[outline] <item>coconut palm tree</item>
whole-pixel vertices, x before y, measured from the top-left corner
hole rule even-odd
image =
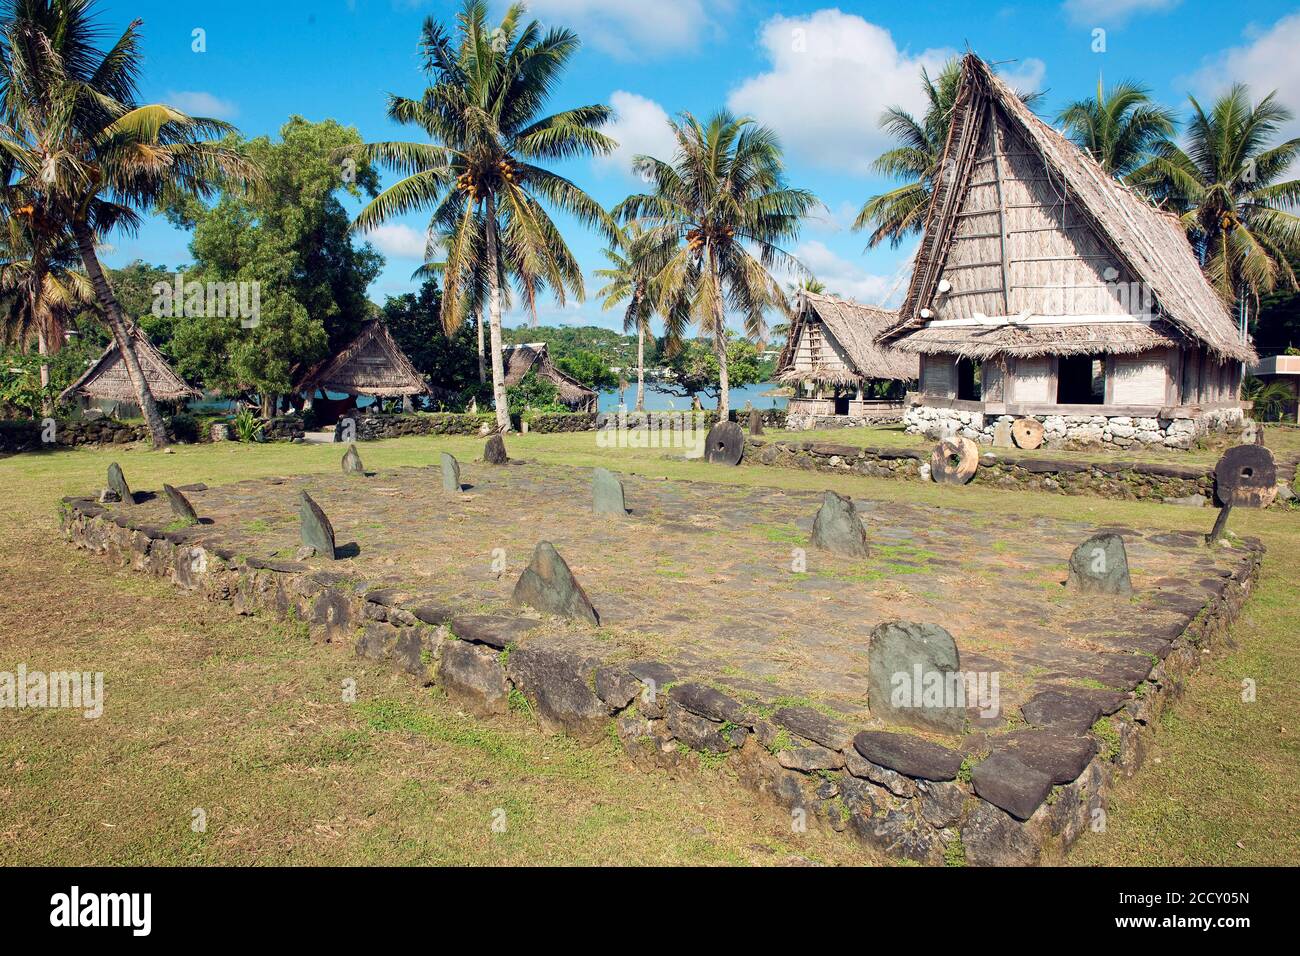
[[[920,74],[927,107],[920,121],[900,106],[890,107],[881,117],[880,127],[900,142],[898,146],[883,153],[871,165],[876,173],[906,180],[901,186],[870,198],[859,211],[852,228],[856,231],[873,226],[867,248],[872,248],[887,240],[896,249],[907,237],[921,232],[948,136],[961,78],[961,61],[955,57],[946,62],[933,78],[924,66]],[[1020,99],[1029,105],[1040,97],[1039,93],[1019,93]]]
[[[457,40],[431,18],[424,22],[421,46],[431,84],[420,99],[390,96],[389,118],[421,129],[430,141],[369,143],[354,152],[405,176],[370,202],[357,217],[353,228],[362,232],[407,212],[432,206],[431,229],[443,238],[445,253],[442,319],[448,332],[457,329],[478,297],[462,293],[481,279],[486,292],[497,428],[510,429],[502,352],[502,288],[512,277],[523,301],[534,316],[537,295],[548,287],[561,305],[570,292],[580,300],[584,294],[582,271],[542,202],[610,232],[613,225],[600,205],[571,182],[536,163],[610,152],[617,144],[599,131],[613,115],[605,105],[582,106],[546,116],[540,115],[558,78],[579,46],[577,35],[561,28],[544,32],[536,20],[523,24],[524,4],[511,4],[497,27],[489,27],[486,0],[466,0],[457,20]]]
[[[1247,86],[1236,84],[1223,94],[1206,113],[1197,99],[1189,97],[1193,112],[1185,130],[1184,145],[1166,139],[1154,147],[1154,158],[1133,174],[1133,181],[1167,207],[1177,211],[1207,275],[1226,303],[1236,302],[1243,335],[1247,327],[1251,301],[1258,307],[1259,296],[1278,288],[1297,289],[1297,278],[1287,258],[1300,255],[1300,218],[1288,210],[1300,204],[1300,179],[1284,179],[1300,151],[1300,137],[1273,144],[1275,134],[1293,115],[1270,94],[1252,106]]]
[[[780,245],[796,237],[803,219],[819,202],[811,192],[786,186],[779,142],[772,130],[723,109],[703,125],[688,112],[669,125],[678,144],[672,162],[639,155],[635,162],[655,183],[655,193],[630,195],[614,211],[621,219],[641,225],[653,285],[657,287],[656,309],[663,318],[668,342],[680,342],[688,322],[694,320],[704,337],[711,339],[719,367],[719,419],[724,421],[729,411],[727,307],[739,314],[748,337],[762,341],[766,332],[764,313],[769,308],[786,309],[786,300],[771,270],[804,274],[808,271]]]
[[[0,167],[6,184],[24,190],[40,208],[48,211],[73,240],[131,381],[156,449],[168,444],[165,427],[136,356],[126,320],[97,256],[96,242],[114,228],[137,229],[141,213],[178,194],[209,197],[224,180],[245,184],[255,178],[255,169],[233,149],[208,141],[207,137],[232,133],[234,128],[215,120],[191,117],[167,105],[136,105],[136,86],[142,59],[138,19],[105,51],[97,46],[104,28],[93,15],[93,0],[7,0],[0,9]]]
[[[602,308],[609,310],[626,300],[623,329],[625,333],[635,332],[637,336],[637,386],[635,411],[644,411],[644,350],[646,337],[650,334],[650,322],[654,312],[654,302],[644,243],[640,243],[642,231],[638,224],[630,223],[618,231],[613,241],[603,252],[611,268],[596,270],[595,275],[608,282],[597,294],[603,299]]]
[[[1060,112],[1058,120],[1072,141],[1091,156],[1111,175],[1126,180],[1150,158],[1151,149],[1158,143],[1174,135],[1175,117],[1173,110],[1154,103],[1145,87],[1131,82],[1119,82],[1105,92],[1099,76],[1096,97],[1077,100]]]
[[[85,274],[77,269],[79,256],[65,235],[54,237],[58,244],[51,247],[42,241],[41,218],[32,205],[24,204],[13,207],[8,196],[0,202],[6,216],[0,226],[0,343],[26,347],[34,341],[40,356],[40,383],[45,395],[42,402],[43,414],[53,414],[53,398],[49,395],[50,369],[45,357],[60,350],[64,339],[64,321],[75,310],[94,301],[94,293]]]

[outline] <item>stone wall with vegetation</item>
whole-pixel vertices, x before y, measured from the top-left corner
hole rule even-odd
[[[243,612],[266,611],[300,623],[304,637],[351,648],[358,657],[387,663],[426,685],[437,684],[459,705],[481,716],[517,711],[530,715],[548,732],[564,732],[588,743],[614,735],[639,768],[675,771],[729,765],[744,785],[790,811],[792,825],[849,833],[882,853],[929,865],[1025,865],[1057,861],[1081,834],[1103,822],[1112,782],[1137,770],[1146,752],[1146,730],[1181,689],[1206,652],[1226,636],[1258,574],[1263,548],[1255,539],[1244,542],[1236,570],[1216,580],[1210,602],[1186,601],[1168,632],[1146,635],[1149,663],[1120,689],[1062,688],[1053,704],[1078,726],[1039,722],[1013,756],[1023,766],[985,786],[978,768],[1002,742],[972,734],[958,751],[911,734],[851,727],[809,700],[758,705],[657,661],[607,661],[598,642],[578,651],[520,640],[537,621],[526,615],[485,615],[445,603],[441,595],[371,587],[347,572],[204,547],[201,526],[171,531],[134,524],[128,514],[107,509],[88,498],[65,498],[61,510],[65,538],[116,566],[148,573],[213,600],[230,601]]]
[[[360,415],[354,418],[356,439],[360,441],[366,441],[419,435],[440,434],[467,435],[477,434],[484,425],[494,428],[495,420],[492,413],[469,414],[465,413],[429,412],[421,413],[382,415]]]
[[[1063,460],[984,452],[971,483],[1012,490],[1033,490],[1064,494],[1091,495],[1118,500],[1148,500],[1207,505],[1215,503],[1215,480],[1212,466],[1156,462]],[[772,441],[748,438],[745,460],[751,463],[874,477],[919,480],[927,473],[931,450],[880,446],[859,446],[824,442]],[[1286,486],[1276,504],[1289,505],[1298,462],[1289,458],[1278,462],[1279,483]]]

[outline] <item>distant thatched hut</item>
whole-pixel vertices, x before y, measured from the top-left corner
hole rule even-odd
[[[318,419],[327,419],[349,407],[354,407],[356,396],[392,397],[399,396],[406,398],[430,392],[429,386],[393,338],[381,320],[373,319],[365,324],[351,343],[332,357],[309,369],[295,384],[294,391],[304,394],[316,410]],[[349,398],[341,401],[325,398],[327,392],[342,393]],[[314,398],[317,391],[321,392],[322,398]]]
[[[58,401],[63,402],[77,396],[84,399],[113,402],[133,406],[137,404],[137,396],[128,374],[126,365],[114,340],[101,355],[81,376],[59,395]],[[164,357],[137,326],[131,326],[130,333],[136,358],[155,401],[182,402],[201,397],[201,393],[183,380],[170,366]]]
[[[897,320],[880,341],[921,356],[920,387],[905,418],[912,430],[937,429],[947,419],[976,440],[991,440],[996,422],[1029,415],[1044,422],[1049,440],[1082,439],[1128,445],[1138,441],[1186,448],[1196,433],[1240,420],[1243,408],[1237,397],[1243,364],[1256,358],[1203,273],[1176,217],[1160,212],[1107,174],[1096,162],[1039,119],[977,56],[965,57],[952,123],[909,290]]]
[[[776,380],[796,390],[789,402],[787,422],[790,428],[805,428],[864,421],[876,417],[886,403],[867,399],[863,389],[869,381],[916,382],[919,364],[917,357],[877,343],[875,337],[897,321],[897,312],[801,289],[796,298],[790,330],[776,366]]]
[[[556,386],[560,401],[573,412],[596,412],[598,403],[598,393],[582,384],[559,368],[550,358],[546,342],[539,342],[503,347],[503,360],[505,368],[505,383],[507,387],[518,385],[529,372],[533,372]]]

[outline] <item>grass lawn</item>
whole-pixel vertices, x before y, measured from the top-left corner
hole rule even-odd
[[[758,804],[721,768],[675,777],[633,771],[613,741],[588,749],[540,733],[524,713],[486,722],[464,716],[442,697],[341,648],[312,644],[294,626],[262,617],[242,617],[131,571],[115,570],[63,543],[55,531],[57,498],[99,489],[109,460],[118,460],[136,488],[338,469],[341,450],[333,446],[179,446],[173,456],[126,448],[26,455],[0,460],[0,669],[74,669],[105,672],[105,716],[93,721],[67,710],[0,710],[0,864],[284,863],[783,863],[799,857],[840,864],[883,862],[842,836],[791,833],[787,814]],[[1262,536],[1269,548],[1261,584],[1239,621],[1237,648],[1209,659],[1157,731],[1148,765],[1114,799],[1106,834],[1086,834],[1070,858],[1076,864],[1293,864],[1300,859],[1297,792],[1300,660],[1294,556],[1300,551],[1300,515],[1237,511],[1232,520],[1237,532]],[[1038,514],[1143,527],[1206,529],[1212,512],[1171,506],[836,477],[836,489],[856,497],[926,502],[1006,514],[1009,534],[1022,516]],[[728,470],[667,458],[661,450],[602,450],[588,433],[508,438],[512,456],[665,476],[806,489],[825,487],[825,474],[754,466]],[[481,439],[428,437],[369,443],[360,448],[367,467],[431,463],[445,449],[467,462],[481,454]],[[884,443],[855,429],[828,435],[829,440]],[[1244,678],[1257,682],[1257,702],[1241,703]],[[206,833],[192,830],[195,809],[206,814]],[[356,681],[357,702],[344,703],[342,687]]]

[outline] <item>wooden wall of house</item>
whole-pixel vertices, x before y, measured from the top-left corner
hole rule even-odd
[[[956,360],[954,356],[946,355],[921,355],[919,390],[925,395],[937,398],[954,398],[956,394]]]
[[[1159,406],[1173,404],[1170,387],[1177,364],[1177,350],[1153,350],[1132,355],[1114,355],[1109,358],[1107,368],[1107,400],[1108,404]]]
[[[1050,356],[1040,356],[1031,358],[1008,358],[1008,367],[1012,377],[1009,390],[1008,401],[1019,403],[1039,403],[1055,401],[1055,377],[1054,358]]]
[[[819,319],[811,318],[801,327],[792,362],[795,370],[805,371],[813,368],[850,371],[853,367],[842,347]]]
[[[1030,313],[1041,315],[1118,315],[1142,313],[1143,305],[1133,278],[1109,246],[1087,222],[1081,209],[1067,197],[1060,176],[1051,175],[1036,151],[995,113],[998,122],[986,122],[969,183],[959,208],[954,240],[940,275],[953,286],[949,294],[937,295],[931,306],[937,319],[950,319]]]

